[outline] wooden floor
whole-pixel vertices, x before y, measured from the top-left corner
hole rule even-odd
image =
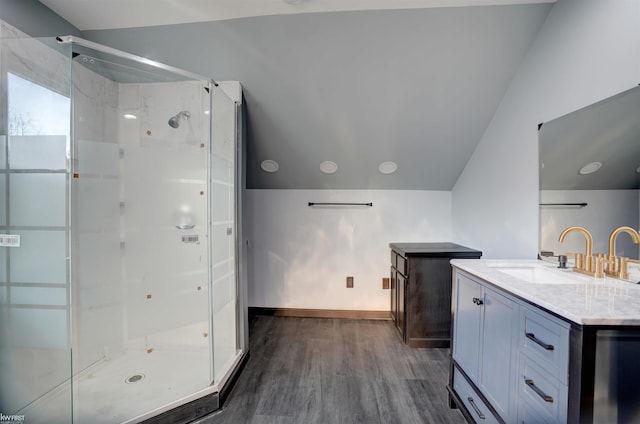
[[[272,317],[259,316],[252,319],[250,326],[251,356],[222,410],[200,421],[199,424],[280,423],[439,423],[465,423],[460,411],[449,409],[445,386],[448,380],[448,349],[412,349],[405,347],[391,321]]]

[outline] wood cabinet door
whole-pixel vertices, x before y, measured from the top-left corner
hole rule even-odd
[[[406,327],[406,297],[407,283],[406,279],[400,272],[396,272],[397,305],[397,314],[396,325],[402,335],[403,341],[406,341],[406,335],[405,331]]]
[[[392,265],[390,269],[390,308],[392,320],[397,324],[397,278],[396,276],[397,272]]]

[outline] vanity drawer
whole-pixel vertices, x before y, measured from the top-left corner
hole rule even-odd
[[[567,385],[562,383],[552,375],[542,370],[542,367],[523,354],[520,359],[518,388],[519,396],[519,416],[528,415],[531,421],[535,415],[542,418],[543,422],[558,423],[566,422],[567,417],[568,389]]]
[[[399,272],[405,276],[406,276],[407,270],[407,259],[393,250],[391,250],[391,265],[396,268]]]
[[[460,373],[458,369],[454,369],[454,382],[453,386],[455,391],[462,401],[465,407],[476,423],[489,424],[497,424],[501,422],[493,415],[491,411],[474,389]]]
[[[520,350],[533,359],[551,374],[556,376],[564,384],[568,384],[568,373],[569,331],[569,324],[563,322],[549,315],[545,315],[534,311],[528,307],[522,307],[520,314],[520,332],[519,336],[520,344]]]
[[[519,404],[518,419],[518,424],[559,424],[553,421],[552,421],[551,417],[542,415],[541,414],[537,406],[523,399]]]
[[[407,276],[407,259],[400,255],[397,255],[397,265],[396,267],[399,272],[405,276]]]

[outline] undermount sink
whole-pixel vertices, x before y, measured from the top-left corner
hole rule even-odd
[[[525,267],[517,266],[515,267],[497,267],[496,270],[527,282],[537,284],[568,284],[580,282],[580,278],[572,273],[549,269],[543,267],[533,266]]]
[[[579,275],[574,273],[569,270],[560,270],[546,266],[538,262],[510,262],[498,261],[500,262],[487,263],[487,266],[500,272],[524,281],[535,284],[568,284],[584,282],[584,276]]]

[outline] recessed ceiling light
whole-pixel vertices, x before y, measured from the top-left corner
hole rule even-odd
[[[210,111],[209,110],[205,110],[204,113],[205,115],[209,115],[210,113]]]
[[[379,167],[379,172],[383,174],[389,174],[393,173],[397,170],[398,166],[395,162],[389,161],[385,161],[387,162],[382,162]]]
[[[338,167],[336,163],[332,161],[325,161],[320,164],[320,169],[323,173],[330,174],[334,173],[337,171]]]
[[[602,164],[601,162],[593,162],[584,166],[579,170],[579,174],[583,175],[587,175],[593,173],[597,171],[601,168]]]
[[[279,169],[279,165],[276,161],[272,160],[265,160],[261,162],[261,169],[266,172],[271,173],[277,172]]]
[[[136,115],[130,114],[124,114],[123,117],[124,119],[129,120],[135,120],[137,119]]]

